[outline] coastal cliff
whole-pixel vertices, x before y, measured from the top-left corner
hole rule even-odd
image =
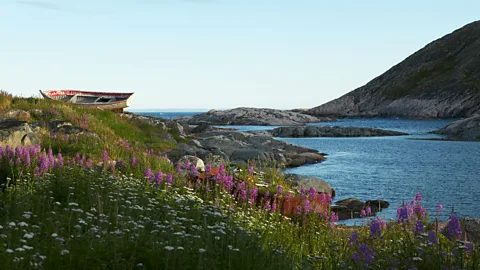
[[[306,113],[319,117],[330,116],[346,117],[351,116],[369,117],[382,116],[400,116],[416,118],[449,118],[468,117],[480,111],[480,21],[475,21],[429,44],[365,85],[354,90],[339,98],[317,107],[310,109]]]

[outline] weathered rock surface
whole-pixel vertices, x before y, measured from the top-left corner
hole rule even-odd
[[[311,123],[330,120],[326,118],[321,119],[313,116],[296,112],[262,108],[247,108],[243,107],[229,110],[224,110],[220,111],[212,110],[206,113],[196,115],[189,117],[178,118],[177,120],[183,120],[192,125],[206,124],[217,125],[250,125],[273,126],[281,126],[302,125],[306,123]]]
[[[69,122],[64,120],[54,119],[50,119],[48,122],[48,128],[52,134],[61,133],[71,135],[85,135],[94,137],[98,137],[98,135],[83,128],[78,127]]]
[[[477,244],[480,244],[480,218],[464,218],[461,222],[463,225],[467,236],[467,240],[471,241]]]
[[[355,218],[361,218],[361,210],[366,210],[367,207],[370,207],[372,214],[373,215],[385,208],[388,208],[390,204],[386,201],[382,200],[370,200],[363,202],[356,198],[350,198],[338,201],[336,201],[334,206],[331,206],[331,210],[335,212],[339,217],[340,220]]]
[[[441,129],[433,132],[439,134],[445,135],[449,139],[473,140],[480,140],[480,115],[475,115],[468,118],[459,120],[452,123]]]
[[[197,135],[196,139],[186,143],[182,143],[178,144],[178,148],[167,154],[171,159],[175,160],[185,155],[197,156],[205,160],[210,155],[217,156],[226,161],[241,164],[246,164],[250,160],[257,160],[268,163],[280,163],[284,164],[288,167],[292,167],[322,162],[325,158],[315,150],[276,140],[269,136],[264,136],[252,134],[245,132],[219,129],[215,131],[208,131]]]
[[[30,125],[26,122],[12,119],[6,120],[0,120],[0,146],[4,146],[8,145],[12,147],[21,146],[33,145],[39,142],[39,139],[36,133],[34,133]]]
[[[300,126],[296,127],[281,127],[273,129],[270,133],[275,137],[361,137],[384,136],[394,136],[409,135],[406,133],[398,132],[394,131],[371,128],[347,127],[342,127],[336,126],[332,127],[320,126]]]
[[[327,182],[321,179],[315,177],[295,174],[285,174],[285,176],[286,180],[296,185],[300,188],[310,189],[310,187],[314,187],[316,189],[317,193],[324,193],[329,194],[333,197],[335,196],[335,192]]]
[[[467,117],[480,112],[480,21],[475,21],[429,44],[365,85],[339,98],[309,110],[309,114],[317,116],[399,116],[429,118],[452,118]]]

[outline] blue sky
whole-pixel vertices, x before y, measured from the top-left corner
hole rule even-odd
[[[37,95],[39,89],[72,89],[137,92],[131,109],[201,108],[266,107],[286,109],[314,107],[344,94],[366,83],[430,42],[466,24],[479,19],[480,1],[373,1],[250,0],[1,0],[0,5],[0,88],[18,95],[27,96]]]

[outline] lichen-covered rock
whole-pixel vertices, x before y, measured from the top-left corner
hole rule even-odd
[[[26,122],[13,119],[9,119],[5,120],[0,120],[0,146],[4,146],[8,145],[12,147],[21,146],[34,145],[39,143],[39,139],[38,134],[34,133],[30,125]]]

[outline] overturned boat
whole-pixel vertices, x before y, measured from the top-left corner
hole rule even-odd
[[[121,112],[130,105],[132,98],[133,100],[134,93],[125,93],[103,92],[88,91],[76,90],[40,90],[41,95],[46,99],[54,100],[71,103],[88,108],[104,110],[109,110],[117,112]]]

